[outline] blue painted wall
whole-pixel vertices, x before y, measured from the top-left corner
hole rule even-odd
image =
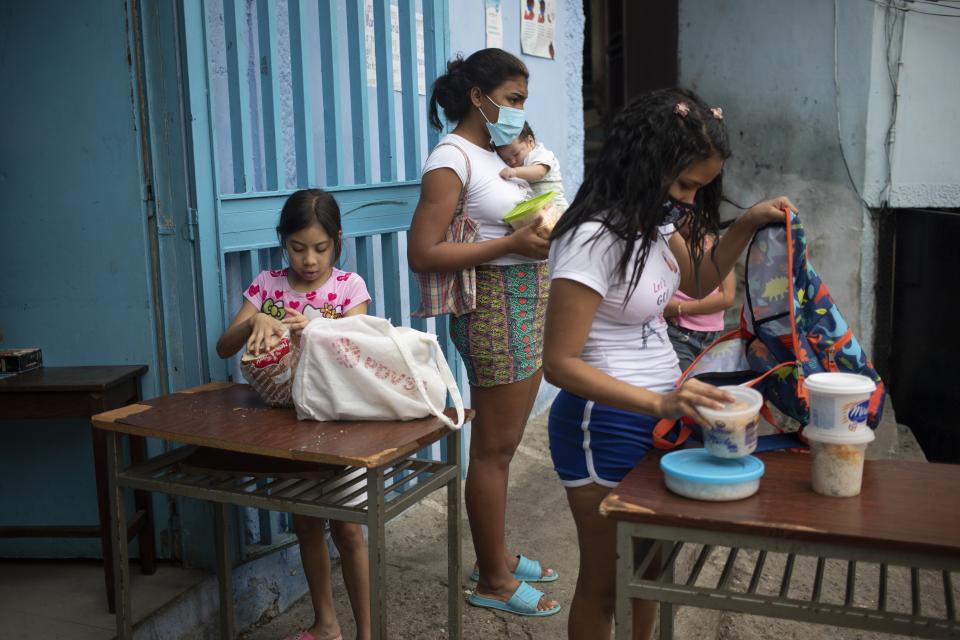
[[[3,346],[40,346],[48,366],[143,363],[152,368],[144,383],[147,397],[157,394],[155,330],[147,224],[127,28],[128,8],[123,1],[82,3],[67,0],[39,2],[5,2],[0,9],[0,120],[3,124],[0,136],[0,290]],[[4,423],[0,462],[0,524],[96,524],[97,512],[89,426],[83,423]],[[0,540],[0,555],[99,556],[98,540]]]

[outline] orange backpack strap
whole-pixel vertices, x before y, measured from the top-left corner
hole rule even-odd
[[[684,423],[683,419],[678,420],[662,419],[654,426],[652,437],[655,449],[668,450],[673,449],[683,444],[693,431]],[[675,439],[671,441],[665,438],[678,424],[680,428]]]

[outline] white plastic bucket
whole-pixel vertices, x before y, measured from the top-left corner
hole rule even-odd
[[[754,389],[737,386],[723,386],[718,388],[731,394],[736,399],[722,409],[713,409],[698,405],[697,410],[709,423],[703,425],[704,445],[707,452],[716,457],[729,458],[737,458],[748,455],[756,449],[759,412],[763,403],[763,396]]]
[[[857,374],[830,372],[813,374],[805,379],[804,384],[808,392],[810,404],[810,426],[825,431],[835,431],[856,432],[868,429],[866,423],[870,396],[876,388],[875,382],[869,378]]]

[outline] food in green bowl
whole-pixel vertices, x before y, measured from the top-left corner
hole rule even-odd
[[[540,228],[548,233],[552,230],[560,216],[561,212],[555,207],[554,200],[556,192],[550,191],[533,198],[519,203],[504,216],[503,220],[516,230],[533,223],[538,216],[542,218]]]

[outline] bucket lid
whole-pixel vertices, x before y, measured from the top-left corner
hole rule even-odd
[[[756,480],[764,474],[765,468],[762,461],[751,455],[738,458],[720,458],[711,455],[701,448],[693,448],[668,453],[661,458],[660,465],[664,473],[679,479],[712,485],[732,484]]]
[[[835,394],[851,394],[872,393],[876,388],[876,383],[871,379],[865,376],[857,374],[833,372],[814,373],[803,381],[807,389],[816,393]]]
[[[697,410],[705,417],[713,419],[731,416],[739,416],[743,414],[754,414],[760,411],[763,403],[763,397],[761,393],[752,388],[743,386],[720,386],[719,389],[727,392],[734,396],[736,402],[744,402],[749,403],[749,407],[744,409],[729,409],[727,404],[723,409],[716,409],[697,405]]]
[[[548,191],[531,199],[522,202],[518,204],[505,214],[503,220],[508,224],[529,214],[540,209],[554,199],[556,192],[552,191]]]
[[[831,444],[865,444],[873,441],[876,437],[874,431],[868,427],[864,426],[852,432],[844,429],[840,429],[824,430],[811,425],[807,427],[803,430],[802,434],[807,440]]]

